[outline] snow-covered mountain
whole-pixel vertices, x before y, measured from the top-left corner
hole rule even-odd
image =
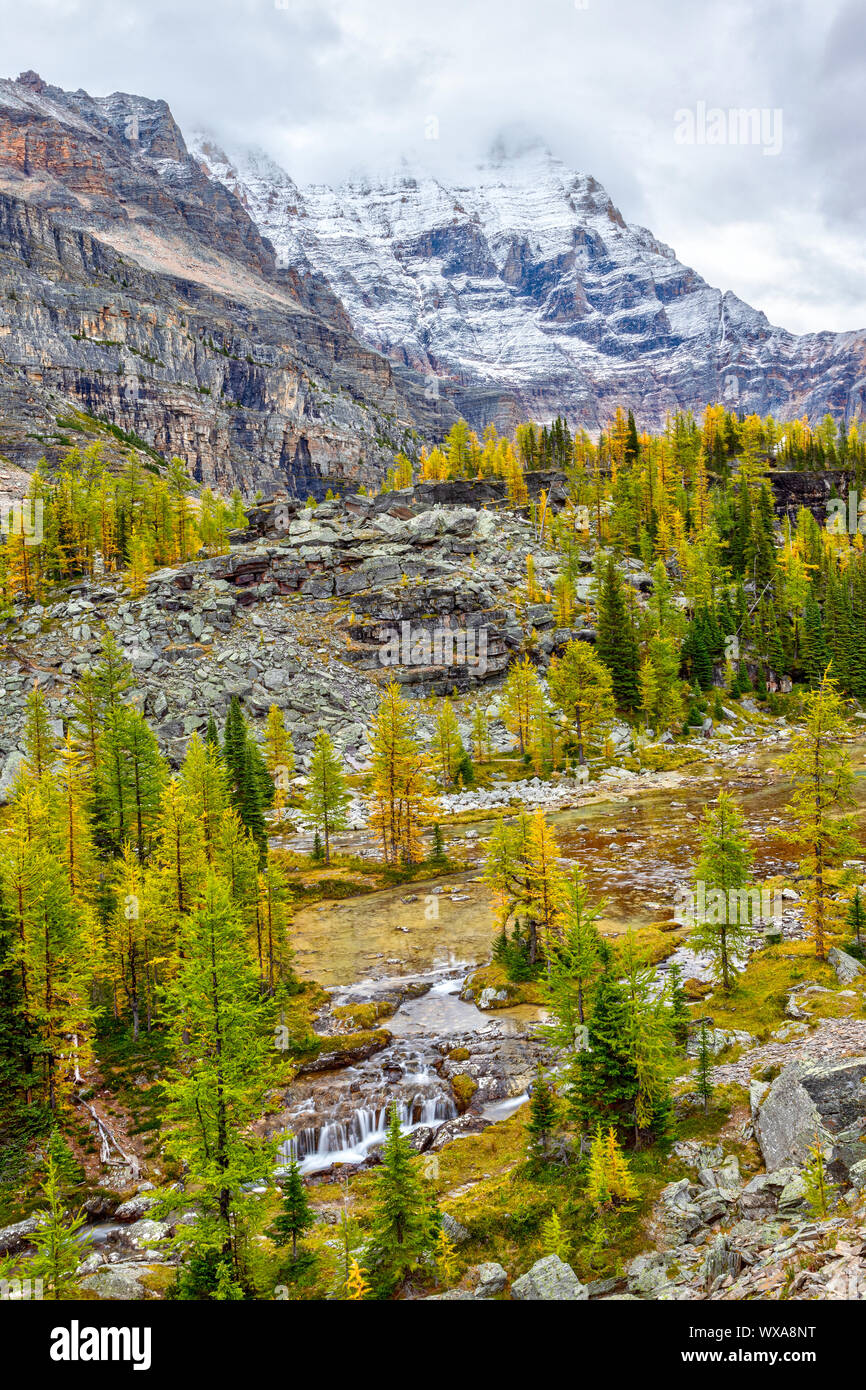
[[[462,410],[477,426],[492,420],[502,427],[528,415],[545,420],[562,411],[573,423],[592,427],[605,421],[617,403],[633,407],[642,425],[658,425],[669,410],[722,400],[744,412],[849,416],[863,413],[866,399],[866,332],[796,336],[770,324],[765,315],[730,293],[714,289],[646,229],[626,222],[596,178],[572,172],[537,143],[513,153],[496,152],[466,179],[451,185],[408,163],[387,181],[352,181],[335,188],[319,185],[300,186],[265,154],[245,151],[228,154],[201,135],[190,146],[212,177],[235,193],[286,265],[318,272],[341,300],[359,337],[394,360],[429,374],[431,395],[447,379]]]

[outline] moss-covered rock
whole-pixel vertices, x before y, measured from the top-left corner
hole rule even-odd
[[[466,1110],[478,1088],[478,1084],[475,1079],[466,1073],[460,1073],[452,1078],[451,1084],[458,1110],[462,1113]]]

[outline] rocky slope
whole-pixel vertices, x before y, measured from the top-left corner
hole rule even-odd
[[[207,138],[197,137],[193,146],[215,179],[236,194],[286,264],[306,265],[322,275],[346,307],[357,335],[392,359],[431,374],[431,389],[455,389],[461,411],[477,426],[492,420],[501,428],[527,417],[548,419],[559,413],[590,428],[604,422],[617,404],[631,405],[643,426],[659,426],[668,410],[722,400],[743,412],[848,416],[862,412],[866,387],[866,332],[797,336],[772,326],[764,315],[732,294],[714,289],[644,228],[627,224],[597,179],[573,172],[538,145],[494,155],[464,179],[446,184],[419,167],[405,165],[388,180],[298,187],[287,173],[260,152],[224,152]]]
[[[306,266],[278,267],[274,251],[234,195],[207,177],[191,155],[165,103],[117,93],[102,100],[48,86],[34,73],[0,83],[0,456],[29,470],[44,451],[53,459],[62,448],[62,421],[73,406],[139,436],[162,455],[181,455],[195,479],[219,486],[323,494],[329,484],[350,480],[379,481],[383,465],[416,427],[437,432],[454,414],[424,396],[423,384],[356,340],[342,307],[325,281]]]
[[[251,719],[262,720],[272,702],[282,707],[299,752],[307,753],[319,721],[325,723],[351,761],[365,758],[366,736],[383,680],[393,678],[419,693],[468,688],[500,677],[511,653],[532,642],[541,665],[577,631],[592,638],[579,617],[570,629],[556,629],[550,602],[517,607],[516,590],[524,578],[526,553],[533,552],[540,581],[551,585],[558,561],[537,541],[529,521],[506,511],[498,515],[477,505],[436,505],[421,488],[374,498],[355,495],[311,509],[287,501],[251,509],[249,534],[228,553],[152,574],[145,595],[133,598],[120,575],[107,574],[53,595],[51,603],[15,607],[0,664],[0,767],[0,801],[8,794],[20,761],[24,701],[35,679],[41,684],[58,731],[69,716],[72,687],[81,670],[97,658],[104,626],[115,634],[133,665],[139,700],[168,756],[178,761],[193,730],[203,731],[211,712],[221,721],[232,695],[238,695]],[[393,660],[382,661],[384,643],[406,623],[414,642],[426,632],[453,632],[456,646],[419,662],[416,651],[394,648]],[[484,630],[484,643],[467,650],[468,634]],[[585,596],[591,580],[578,581]]]

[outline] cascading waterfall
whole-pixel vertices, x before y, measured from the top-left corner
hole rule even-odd
[[[402,1130],[405,1134],[423,1125],[439,1125],[456,1116],[457,1110],[452,1097],[440,1091],[432,1095],[419,1089],[409,1099],[397,1096],[359,1107],[343,1119],[330,1119],[318,1125],[302,1126],[282,1144],[279,1152],[284,1162],[296,1159],[303,1174],[317,1171],[336,1163],[362,1163],[374,1145],[385,1140],[391,1107],[396,1104]],[[425,1071],[403,1079],[419,1085],[441,1084],[434,1073]]]

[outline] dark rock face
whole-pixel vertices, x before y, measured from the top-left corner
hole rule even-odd
[[[99,100],[47,86],[32,73],[0,85],[0,453],[29,471],[43,453],[53,462],[70,442],[61,422],[77,409],[139,437],[162,456],[180,455],[196,480],[220,487],[321,496],[329,486],[378,482],[394,450],[411,444],[410,429],[446,430],[454,412],[441,402],[425,400],[421,383],[357,341],[337,297],[309,266],[278,266],[274,252],[233,193],[208,176],[191,155],[165,103],[119,94]]]
[[[806,508],[812,512],[822,526],[828,520],[828,505],[831,497],[845,497],[851,482],[851,476],[843,470],[808,471],[786,470],[775,470],[769,475],[776,511],[779,516],[787,516],[794,522],[799,509]]]

